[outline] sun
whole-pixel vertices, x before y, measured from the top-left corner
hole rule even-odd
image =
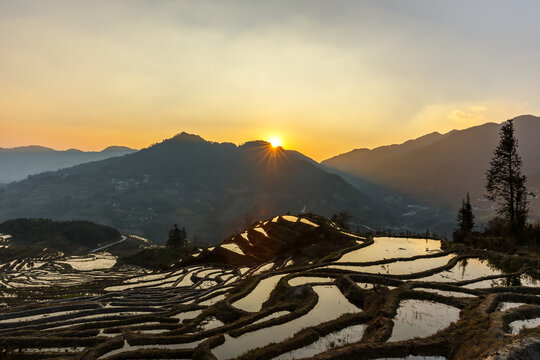
[[[273,136],[268,139],[269,143],[275,148],[280,147],[282,146],[282,142],[281,138],[280,138],[276,136]]]

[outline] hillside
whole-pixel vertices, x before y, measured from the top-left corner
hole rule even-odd
[[[233,235],[224,240],[220,245],[204,250],[189,263],[193,264],[218,263],[239,266],[253,266],[272,261],[277,265],[294,264],[307,264],[320,260],[341,249],[352,247],[365,240],[357,235],[344,231],[324,217],[312,214],[307,214],[299,217],[290,215],[276,216],[270,219],[258,221],[241,232]]]
[[[71,149],[63,151],[58,151],[50,148],[38,146],[26,146],[13,148],[0,148],[0,179],[0,183],[6,183],[23,180],[28,176],[48,171],[53,171],[92,161],[97,161],[134,152],[136,150],[120,146],[111,146],[99,152],[86,152],[75,149]]]
[[[27,218],[25,219],[14,219],[0,223],[0,233],[6,234],[10,234],[10,246],[19,246],[38,245],[42,247],[49,247],[66,252],[75,252],[93,249],[104,244],[113,243],[120,240],[120,233],[112,227],[101,225],[86,221],[64,221],[58,222],[47,219],[35,218]]]
[[[480,220],[492,215],[493,204],[483,200],[485,176],[493,150],[498,145],[500,124],[488,123],[483,125],[463,130],[455,130],[445,134],[434,133],[397,145],[379,147],[372,150],[359,149],[322,161],[323,165],[334,171],[338,171],[363,180],[372,182],[428,203],[447,211],[436,223],[440,229],[451,229],[454,223],[455,211],[459,206],[463,197],[469,191]],[[533,190],[540,189],[540,143],[537,139],[540,134],[540,118],[529,115],[516,117],[514,122],[519,143],[518,150],[523,160],[523,172],[530,177],[528,186]],[[537,219],[540,212],[540,203],[534,200],[531,203],[533,217]]]
[[[319,213],[328,217],[341,210],[347,210],[352,214],[354,223],[375,227],[391,224],[402,209],[379,201],[353,187],[338,176],[326,172],[298,153],[271,147],[267,142],[257,141],[238,146],[228,143],[211,143],[195,135],[184,133],[132,154],[38,175],[0,188],[0,219],[20,217],[46,217],[56,219],[85,219],[112,226],[124,233],[140,235],[163,243],[172,224],[177,223],[186,227],[189,237],[199,243],[215,243],[257,220],[288,212],[297,213],[304,211]]]

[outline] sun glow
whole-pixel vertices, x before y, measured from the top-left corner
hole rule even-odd
[[[268,141],[274,148],[282,146],[282,142],[281,138],[275,136],[271,136]]]

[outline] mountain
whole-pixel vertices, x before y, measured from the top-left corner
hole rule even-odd
[[[488,217],[493,215],[494,204],[484,199],[485,172],[488,168],[493,151],[499,140],[500,124],[489,123],[462,130],[454,130],[445,134],[434,133],[397,145],[379,147],[372,150],[358,149],[326,160],[321,163],[329,169],[363,181],[371,182],[439,208],[444,212],[431,226],[437,230],[451,231],[455,223],[455,214],[467,192],[471,192],[471,197],[479,222],[485,221]],[[523,173],[529,176],[528,186],[537,193],[540,188],[540,143],[537,139],[540,135],[540,118],[530,115],[523,115],[514,119],[519,154],[523,157]],[[531,214],[533,219],[538,219],[540,212],[540,202],[532,198],[531,205]]]
[[[0,148],[0,179],[0,183],[7,183],[22,180],[28,176],[48,171],[53,171],[92,161],[97,161],[112,157],[125,155],[134,152],[136,150],[121,146],[111,146],[99,152],[86,152],[75,149],[71,149],[63,151],[58,151],[50,148],[39,146],[23,146],[25,147],[8,148]]]
[[[328,173],[299,153],[273,147],[265,141],[253,141],[239,146],[229,143],[208,142],[196,135],[183,133],[135,153],[33,176],[26,180],[0,187],[0,219],[23,217],[47,217],[57,219],[83,219],[115,227],[124,233],[141,235],[161,243],[165,241],[168,231],[174,223],[185,226],[189,236],[198,243],[214,244],[257,220],[285,213],[314,212],[328,217],[339,211],[346,210],[352,214],[354,223],[375,227],[388,226],[402,210],[377,199],[355,188],[336,175]]]

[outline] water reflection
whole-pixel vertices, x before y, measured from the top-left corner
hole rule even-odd
[[[441,244],[439,240],[403,238],[383,237],[375,237],[372,245],[352,251],[343,255],[337,262],[367,262],[400,257],[411,257],[419,255],[425,255],[433,253],[440,252],[440,248]]]
[[[434,334],[438,331],[443,329],[459,319],[459,309],[445,304],[430,301],[416,300],[404,300],[400,302],[394,322],[393,332],[388,342],[396,341],[400,341],[412,339],[418,337],[426,337]]]
[[[227,359],[236,357],[252,349],[266,345],[273,342],[278,343],[292,336],[302,329],[335,319],[344,314],[349,313],[355,313],[362,310],[353,305],[347,300],[336,286],[324,286],[321,285],[312,287],[318,296],[318,301],[316,306],[306,314],[287,323],[281,324],[247,333],[235,338],[225,334],[226,342],[211,351],[219,359]]]

